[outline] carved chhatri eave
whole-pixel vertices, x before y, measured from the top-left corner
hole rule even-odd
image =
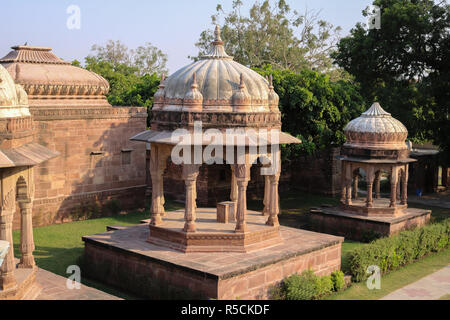
[[[0,62],[7,63],[14,63],[12,62],[21,63],[34,63],[51,64],[55,64],[70,65],[70,62],[67,62],[61,59],[51,52],[51,48],[42,47],[26,46],[15,46],[11,48],[14,49],[0,60]]]

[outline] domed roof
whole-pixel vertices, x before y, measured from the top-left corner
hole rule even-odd
[[[344,130],[347,140],[345,146],[349,147],[373,149],[384,149],[399,150],[407,148],[405,141],[408,135],[408,132],[405,126],[399,121],[391,116],[391,114],[382,109],[379,103],[375,102],[371,107],[359,117],[348,123]]]
[[[8,71],[12,77],[15,83],[22,85],[29,97],[31,106],[50,105],[59,105],[70,106],[76,104],[104,106],[110,105],[106,101],[105,96],[109,90],[109,84],[104,78],[95,73],[72,65],[68,62],[63,61],[51,52],[51,48],[24,46],[12,47],[13,51],[0,60],[0,62]]]
[[[198,61],[192,63],[178,70],[162,82],[162,89],[158,94],[158,103],[154,105],[155,110],[161,109],[169,111],[187,111],[191,109],[184,103],[186,98],[190,99],[191,89],[195,76],[198,91],[197,98],[201,95],[202,99],[201,103],[203,112],[278,112],[278,97],[268,81],[254,71],[236,62],[225,52],[220,34],[220,29],[217,25],[215,32],[215,37],[210,53],[201,57]]]
[[[4,67],[0,65],[0,118],[9,118],[26,116],[30,116],[28,108],[28,102],[27,95],[23,89],[20,85],[16,85],[8,72]]]

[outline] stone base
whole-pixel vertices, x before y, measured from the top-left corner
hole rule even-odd
[[[263,216],[261,212],[247,210],[247,225],[248,231],[244,233],[235,233],[236,222],[223,223],[217,222],[217,209],[213,208],[197,208],[196,232],[188,233],[183,231],[185,223],[184,216],[184,209],[165,213],[162,224],[157,226],[149,225],[150,233],[147,241],[154,244],[167,247],[184,252],[249,252],[272,246],[282,242],[280,235],[279,227],[274,227],[266,225],[267,217]]]
[[[359,215],[371,217],[387,216],[396,217],[404,215],[405,211],[408,207],[407,205],[403,205],[400,201],[397,201],[395,207],[390,207],[390,200],[385,198],[378,199],[374,199],[371,207],[367,207],[365,199],[358,198],[352,200],[352,204],[348,205],[344,204],[341,204],[341,208],[345,211],[351,212]]]
[[[21,269],[23,268],[16,269],[14,273],[17,285],[10,289],[6,290],[0,290],[0,300],[29,300],[34,298],[40,292],[41,288],[35,281],[38,268],[34,267],[29,269]]]
[[[311,210],[310,222],[312,229],[318,231],[336,235],[343,236],[347,239],[361,241],[372,239],[375,237],[384,237],[393,235],[404,230],[422,226],[428,223],[430,219],[431,210],[411,208],[403,209],[403,214],[399,216],[363,216],[349,211],[345,211],[338,207],[324,208]]]
[[[155,299],[185,299],[190,298],[205,299],[209,298],[220,299],[266,299],[270,297],[270,289],[286,277],[310,269],[321,275],[329,274],[333,271],[340,269],[341,257],[341,245],[343,238],[314,232],[284,227],[279,228],[283,243],[248,253],[230,252],[197,252],[185,253],[147,242],[149,235],[149,224],[127,227],[112,227],[110,232],[83,237],[85,244],[83,272],[91,277],[143,297]]]

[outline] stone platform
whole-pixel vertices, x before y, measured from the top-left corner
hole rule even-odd
[[[23,268],[17,268],[14,273],[17,285],[7,290],[0,290],[0,300],[26,300],[34,295],[39,293],[41,289],[40,285],[35,282],[36,276],[38,269],[37,267],[27,269]],[[20,261],[16,259],[16,264]]]
[[[265,299],[269,297],[271,287],[290,275],[311,269],[322,276],[340,268],[341,258],[341,245],[343,238],[314,232],[284,227],[279,228],[282,243],[247,253],[239,252],[185,252],[147,242],[149,235],[149,224],[142,224],[129,227],[112,227],[109,232],[83,237],[85,246],[83,270],[91,277],[143,297],[158,299],[183,298],[246,299]],[[168,214],[164,219],[170,218]]]
[[[159,226],[150,226],[150,234],[147,240],[148,242],[167,247],[184,252],[249,252],[281,243],[282,241],[278,227],[274,227],[266,225],[267,217],[256,211],[247,210],[247,214],[246,219],[248,228],[248,232],[244,233],[235,233],[236,224],[234,222],[226,223],[221,223],[217,222],[217,210],[214,208],[197,208],[196,233],[186,233],[182,230],[185,224],[184,215],[184,209],[166,213],[164,217],[164,223]]]
[[[313,230],[341,236],[345,236],[345,238],[359,241],[370,239],[374,237],[383,237],[392,235],[400,232],[404,230],[420,227],[428,223],[430,219],[431,210],[411,208],[406,208],[402,209],[401,214],[394,216],[384,215],[372,216],[366,216],[352,212],[346,211],[339,207],[325,207],[327,208],[311,209],[310,224]]]

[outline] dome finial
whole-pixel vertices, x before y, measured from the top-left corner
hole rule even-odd
[[[274,89],[273,82],[273,77],[271,73],[269,76],[269,89],[272,90]]]
[[[165,72],[161,73],[160,88],[162,86],[164,89],[165,74],[163,73]]]
[[[240,75],[240,84],[239,88],[241,89],[245,89],[244,78],[244,76],[242,72]]]
[[[196,72],[194,72],[193,75],[193,79],[191,87],[192,89],[196,89],[198,87],[197,82]]]
[[[219,25],[216,25],[214,33],[215,35],[215,42],[222,42],[221,35],[221,30]]]

